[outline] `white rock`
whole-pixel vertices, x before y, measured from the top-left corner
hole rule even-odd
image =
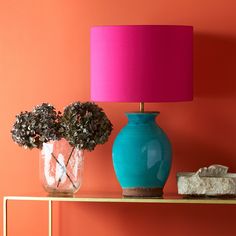
[[[232,195],[236,195],[236,174],[232,173],[227,173],[229,167],[218,165],[211,165],[213,166],[200,168],[196,173],[192,172],[187,172],[177,173],[177,177],[178,193],[185,195],[204,195],[209,196]]]

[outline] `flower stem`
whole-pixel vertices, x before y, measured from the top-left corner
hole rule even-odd
[[[67,161],[65,167],[67,167],[69,163],[69,161],[74,151],[75,147],[73,147]],[[57,188],[58,188],[61,182],[62,177],[64,173],[64,169],[58,181]]]
[[[74,184],[69,175],[66,170],[66,175],[72,184],[74,188],[76,188],[75,184]],[[52,152],[52,156],[56,161],[62,168],[64,170],[63,166],[62,165],[57,159],[53,153]]]

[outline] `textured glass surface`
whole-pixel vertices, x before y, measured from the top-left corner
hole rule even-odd
[[[42,149],[40,153],[40,176],[42,184],[45,190],[49,193],[55,195],[71,195],[77,192],[81,185],[82,180],[83,164],[83,151],[76,148],[71,147],[65,139],[62,139],[58,141],[52,141],[48,143],[44,143]]]

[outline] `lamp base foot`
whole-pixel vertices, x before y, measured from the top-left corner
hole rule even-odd
[[[162,197],[163,193],[163,189],[161,188],[123,188],[123,196],[126,197]]]

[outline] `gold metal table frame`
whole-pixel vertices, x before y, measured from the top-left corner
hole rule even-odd
[[[63,197],[38,196],[5,196],[3,199],[3,236],[9,236],[7,231],[8,227],[8,201],[48,201],[48,236],[53,236],[52,227],[52,220],[53,202],[79,202],[102,203],[143,203],[162,204],[166,203],[167,204],[236,204],[236,198],[227,199],[205,198],[183,198],[177,195],[169,195],[171,196],[166,195],[162,198],[124,198],[119,194],[114,194],[116,195],[100,196],[89,197],[87,196]]]

